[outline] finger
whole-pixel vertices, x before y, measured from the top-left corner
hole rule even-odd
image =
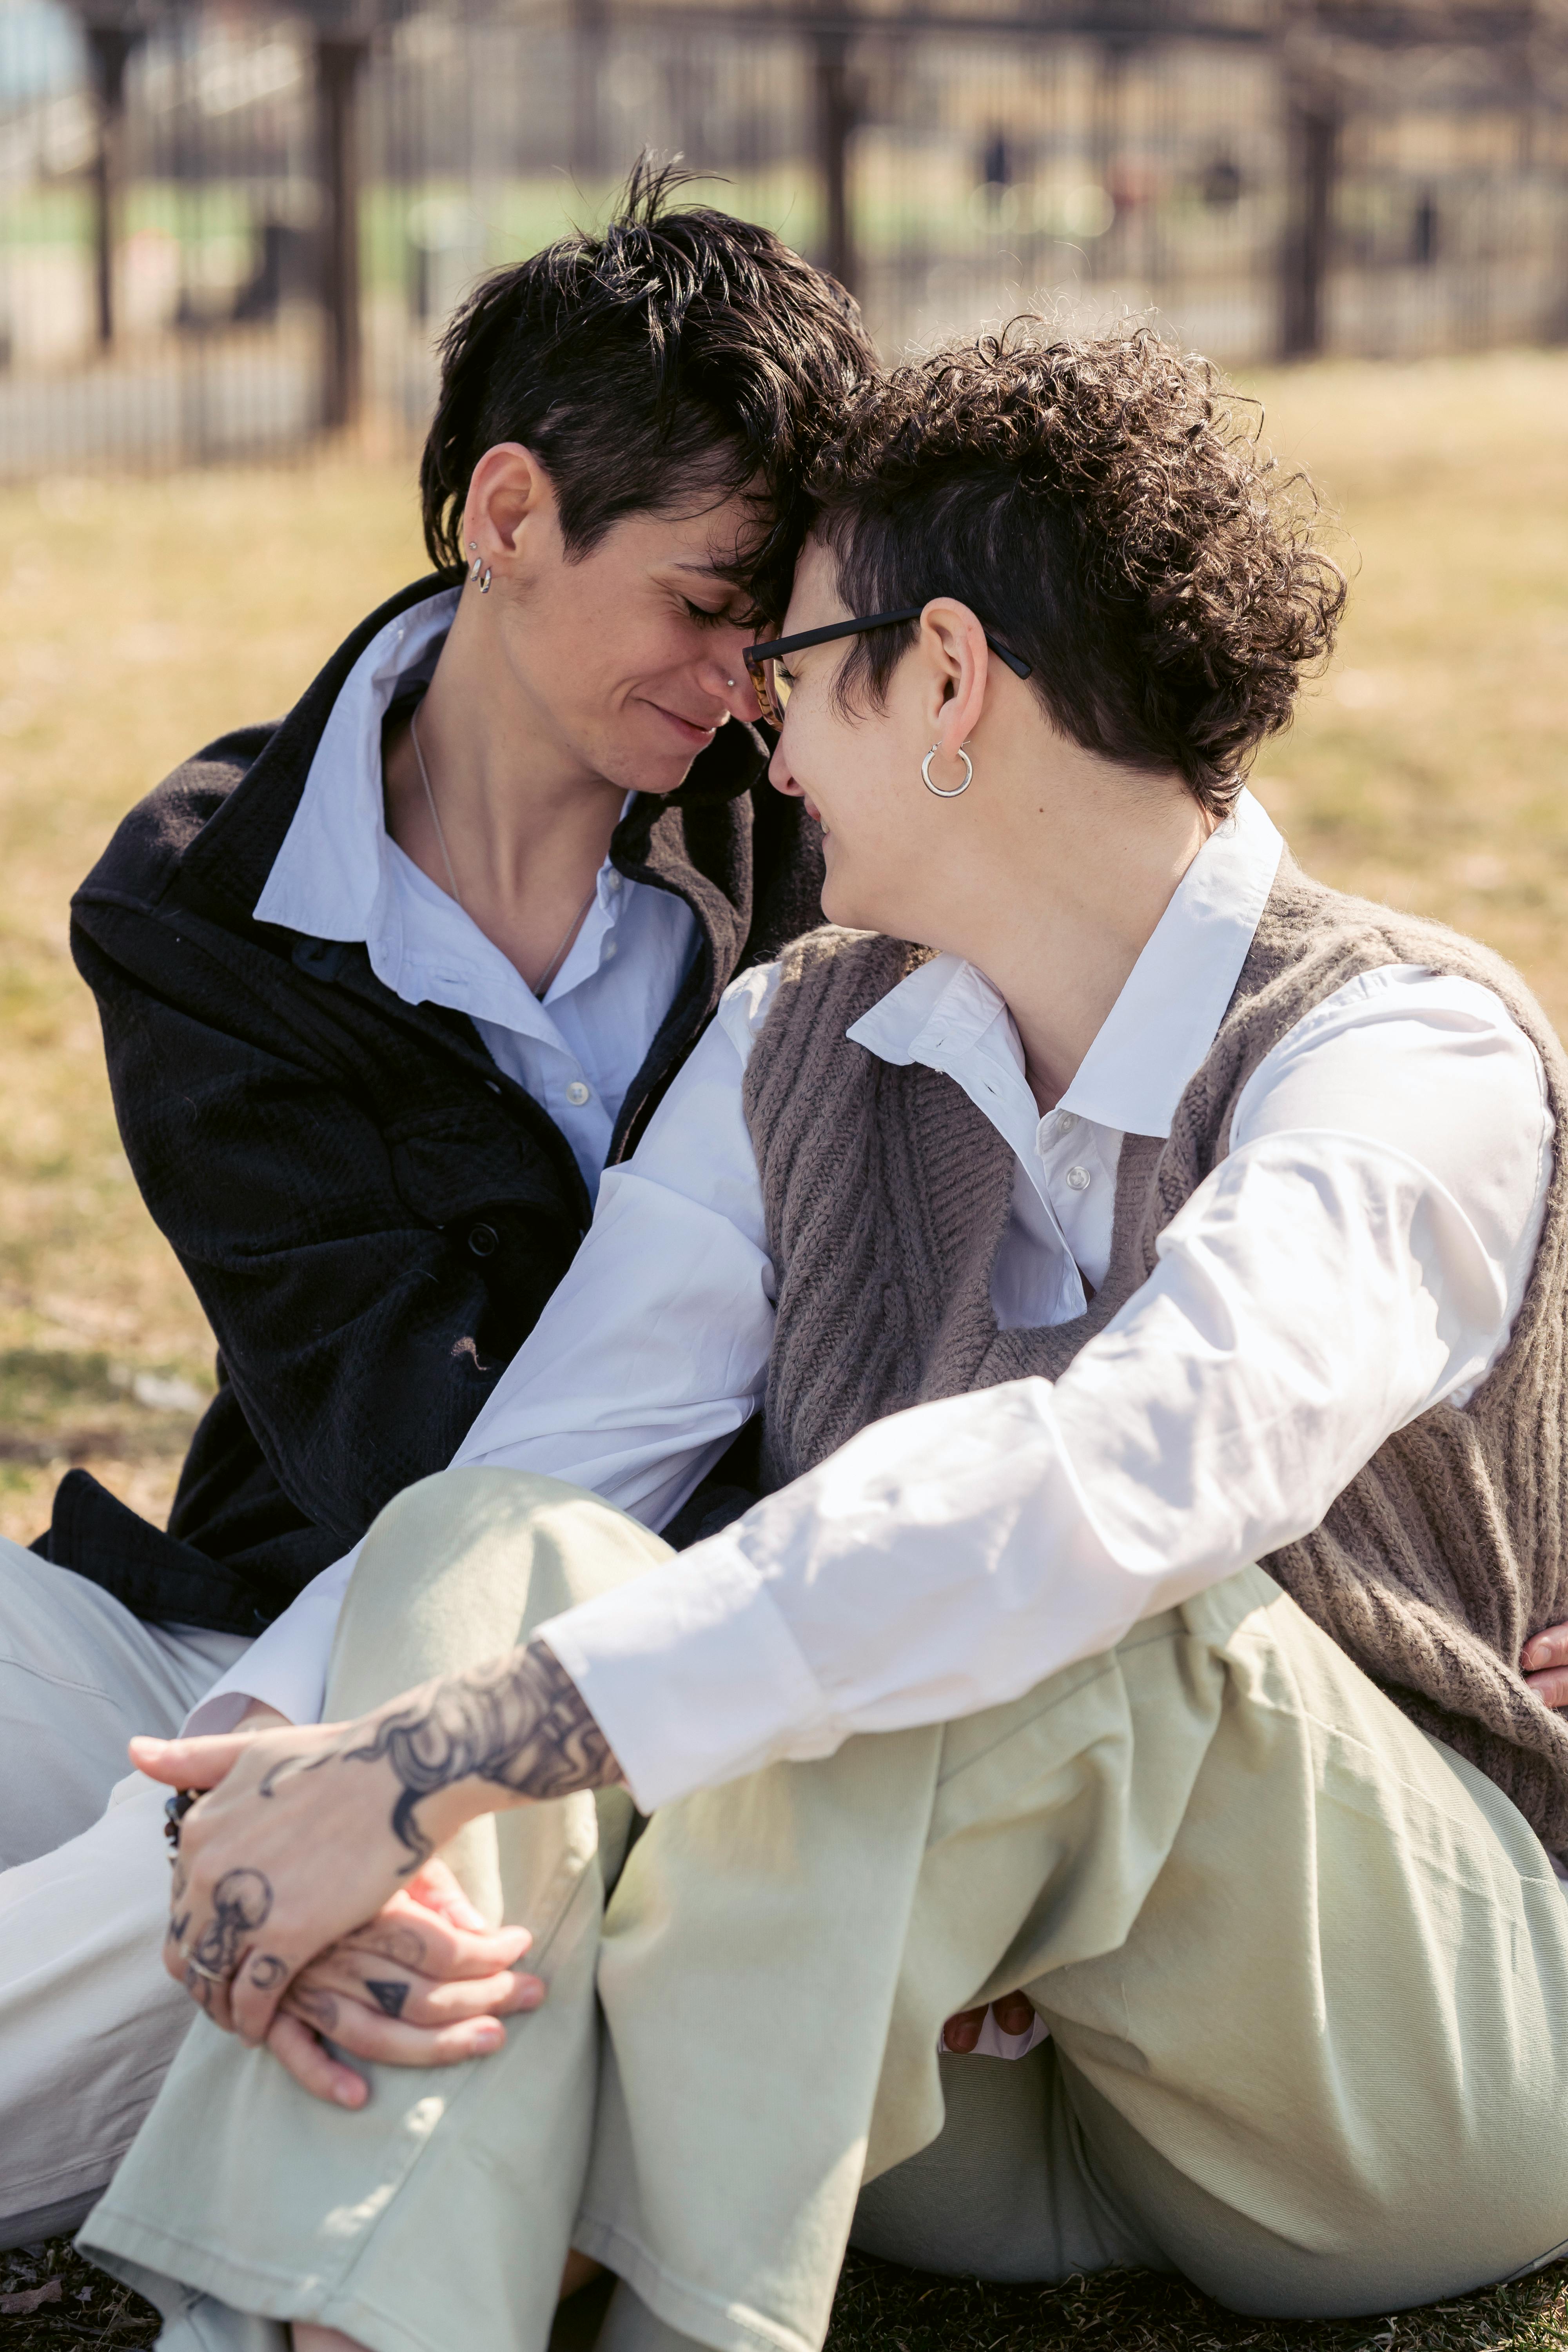
[[[412,1972],[443,1979],[492,1975],[501,1969],[511,1969],[529,1948],[533,1939],[526,1928],[509,1928],[474,1933],[414,1906],[400,1912],[395,1897],[377,1916],[353,1930],[340,1947],[377,1956]]]
[[[244,1950],[232,1978],[224,1990],[232,2030],[250,2046],[264,2045],[287,1993],[300,1971],[300,1961],[289,1955],[257,1945]]]
[[[1560,1624],[1541,1630],[1525,1644],[1521,1655],[1521,1667],[1527,1671],[1542,1669],[1568,1664],[1568,1624]]]
[[[1015,2035],[1029,2032],[1035,2023],[1035,2010],[1026,1996],[1018,1991],[1000,1997],[992,2006],[999,2030],[1006,2034]]]
[[[1557,1667],[1548,1671],[1526,1675],[1526,1680],[1539,1699],[1549,1708],[1558,1708],[1568,1706],[1568,1667]]]
[[[419,2067],[458,2063],[492,2053],[505,2043],[505,2027],[489,2016],[438,2028],[418,2028],[331,1993],[300,1984],[291,1988],[285,2003],[287,2013],[300,2019],[349,2053],[374,2062]]]
[[[303,2089],[319,2100],[353,2109],[363,2106],[369,2096],[369,2085],[355,2071],[333,2058],[315,2032],[291,2015],[277,2016],[267,2036],[266,2046]]]
[[[129,1753],[134,1768],[152,1780],[180,1789],[210,1789],[224,1778],[255,1735],[236,1733],[216,1737],[168,1740],[148,1736],[135,1736],[129,1743]]]
[[[354,2000],[384,2015],[424,2027],[437,2027],[479,2017],[525,2013],[540,2006],[547,1990],[539,1979],[501,1971],[486,1978],[440,1982],[395,1969],[374,1956],[351,1955],[340,1947],[301,1972],[298,1984]]]
[[[948,2051],[955,2054],[967,2054],[973,2052],[978,2041],[985,2015],[985,2008],[982,2006],[954,2015],[946,2021],[943,2032],[943,2042]]]
[[[456,1927],[479,1932],[487,1930],[484,1916],[468,1899],[451,1867],[437,1855],[422,1866],[408,1883],[405,1892],[410,1901],[447,1919]]]

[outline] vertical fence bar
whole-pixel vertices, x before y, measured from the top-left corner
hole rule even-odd
[[[1325,341],[1324,296],[1331,250],[1333,196],[1340,147],[1340,122],[1331,102],[1322,91],[1294,87],[1287,91],[1286,166],[1288,177],[1286,226],[1282,244],[1281,356],[1289,361],[1319,355]]]
[[[321,414],[327,429],[345,429],[358,421],[363,383],[359,236],[360,158],[357,115],[358,83],[369,47],[363,36],[322,31],[316,37],[316,68],[321,154],[322,230],[321,238],[321,286],[324,325]]]
[[[119,24],[89,21],[86,29],[96,114],[96,145],[90,167],[92,199],[96,328],[98,345],[104,351],[113,346],[116,324],[115,270],[124,168],[126,65],[138,36]]]
[[[816,93],[819,164],[824,190],[825,226],[824,265],[852,293],[857,290],[857,268],[849,186],[848,152],[856,119],[855,97],[849,73],[847,38],[842,29],[825,26],[814,29]]]

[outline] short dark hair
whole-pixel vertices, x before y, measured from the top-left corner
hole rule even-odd
[[[1182,353],[1142,325],[1098,338],[1050,340],[1042,320],[1024,317],[997,335],[951,346],[858,389],[812,468],[812,527],[835,555],[842,600],[856,614],[900,609],[945,593],[969,604],[990,632],[1026,659],[1053,724],[1086,749],[1138,769],[1177,770],[1205,810],[1225,812],[1258,743],[1287,724],[1303,673],[1327,659],[1345,599],[1344,576],[1313,541],[1316,502],[1302,475],[1283,476],[1258,443],[1261,415],[1225,390],[1208,362]],[[848,707],[858,686],[879,701],[916,630],[913,623],[852,640],[836,689]]]
[[[720,497],[761,485],[767,536],[752,555],[756,583],[781,610],[779,572],[800,538],[799,484],[823,423],[876,362],[854,301],[837,282],[805,262],[766,228],[705,207],[670,210],[670,196],[693,175],[644,157],[633,171],[611,222],[597,235],[574,234],[479,284],[442,337],[440,397],[420,463],[425,541],[436,568],[455,576],[464,565],[461,517],[475,468],[489,447],[512,440],[530,448],[552,478],[568,553],[582,556],[623,516],[668,509],[696,489]]]

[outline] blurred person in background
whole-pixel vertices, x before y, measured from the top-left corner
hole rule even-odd
[[[426,541],[436,569],[362,622],[281,724],[242,729],[201,751],[130,814],[74,900],[74,952],[98,1000],[122,1140],[145,1201],[192,1282],[218,1340],[218,1392],[192,1442],[166,1532],[145,1523],[80,1470],[61,1483],[47,1536],[0,1550],[0,2245],[39,2236],[85,2211],[128,2142],[187,2020],[156,1961],[167,1884],[157,1818],[121,1780],[132,1732],[174,1728],[304,1584],[350,1548],[398,1490],[447,1464],[565,1271],[590,1222],[601,1171],[630,1150],[735,974],[820,919],[816,832],[770,788],[742,654],[775,579],[816,421],[872,363],[853,303],[765,229],[673,202],[681,174],[640,167],[604,234],[572,236],[480,285],[445,335],[439,402],[419,474]],[[500,1969],[527,1938],[486,1939],[440,1873],[420,1884],[435,1909],[397,1935],[469,1983],[422,2032],[360,1990],[372,2044],[425,2053],[467,2048],[465,2020],[517,1991]],[[744,1506],[745,1463],[692,1498],[689,1533]],[[216,1706],[231,1723],[251,1700],[240,1669]]]
[[[779,735],[773,780],[821,819],[829,925],[739,980],[628,1163],[607,1174],[589,1239],[448,1472],[404,1495],[368,1536],[336,1630],[324,1726],[135,1748],[157,1780],[215,1790],[185,1816],[165,1957],[205,2008],[83,2242],[162,2304],[168,2352],[542,2351],[558,2289],[595,2260],[618,2275],[598,2352],[815,2352],[847,2241],[921,2268],[1004,2283],[1131,2263],[1179,2272],[1236,2309],[1293,2318],[1389,2312],[1532,2269],[1568,2243],[1568,1740],[1558,1669],[1527,1680],[1520,1648],[1564,1616],[1568,1329],[1568,1065],[1542,1008],[1500,959],[1438,925],[1326,889],[1297,868],[1243,775],[1331,646],[1344,590],[1299,501],[1206,370],[1142,331],[1074,344],[1025,327],[863,386],[811,478],[816,509],[781,637],[749,652]],[[300,1969],[441,1848],[489,1919],[529,1920],[551,1997],[459,2076],[341,2068],[340,2110],[308,2097],[262,2044]],[[679,1555],[659,1528],[750,1413],[763,1414],[764,1501]]]

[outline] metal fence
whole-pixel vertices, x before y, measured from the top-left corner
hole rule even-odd
[[[571,20],[521,16],[500,0],[410,11],[369,26],[178,0],[150,14],[77,16],[53,0],[0,0],[0,475],[288,453],[345,424],[411,437],[428,412],[438,326],[478,274],[599,213],[632,155],[650,144],[724,177],[712,199],[765,220],[850,279],[886,354],[1042,300],[1076,320],[1152,309],[1184,339],[1234,364],[1321,350],[1400,356],[1568,333],[1568,39],[1542,8],[1373,9],[1357,0],[1235,0],[1208,16],[1100,10],[953,17],[664,7],[609,16],[586,0]]]

